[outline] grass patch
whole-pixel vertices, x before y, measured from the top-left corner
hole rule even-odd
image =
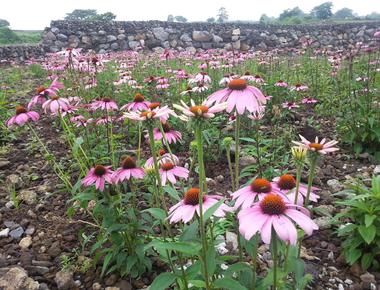
[[[42,31],[36,31],[20,30],[14,31],[6,27],[1,27],[0,30],[0,45],[19,44],[31,44],[38,43],[41,39],[41,37]]]

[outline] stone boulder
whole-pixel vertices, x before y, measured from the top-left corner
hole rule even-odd
[[[192,37],[194,41],[203,42],[207,42],[212,40],[213,36],[212,34],[211,34],[207,31],[193,31],[192,36]]]

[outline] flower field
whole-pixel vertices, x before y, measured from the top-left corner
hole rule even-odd
[[[30,281],[29,289],[203,289],[375,289],[380,282],[380,167],[380,76],[379,47],[369,47],[359,44],[345,51],[314,49],[306,43],[303,49],[246,52],[215,50],[193,53],[167,50],[157,53],[129,51],[99,55],[70,49],[49,55],[42,61],[31,61],[25,65],[12,64],[1,68],[0,83],[1,141],[0,164],[2,186],[0,204],[0,269],[19,264]],[[0,287],[7,282],[0,274]]]

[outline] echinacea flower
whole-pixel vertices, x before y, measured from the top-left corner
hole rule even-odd
[[[42,109],[43,108],[46,114],[49,109],[52,114],[56,114],[63,111],[67,111],[68,110],[70,105],[68,99],[59,97],[60,96],[52,96],[49,100],[45,101],[42,105]]]
[[[111,166],[96,165],[95,167],[91,168],[89,172],[87,174],[82,181],[82,184],[87,187],[93,184],[95,184],[96,189],[103,191],[105,186],[106,181],[110,184],[114,183],[113,182],[112,177],[113,171],[111,170]]]
[[[255,121],[260,120],[264,117],[265,111],[265,106],[261,106],[258,111],[254,112],[253,113],[248,115],[248,118]]]
[[[197,74],[193,77],[194,78],[189,79],[189,84],[198,83],[206,84],[207,83],[211,83],[212,81],[209,75],[205,72],[201,72]]]
[[[301,101],[302,104],[313,104],[319,102],[315,99],[310,97],[306,98],[303,98]]]
[[[318,229],[318,226],[313,222],[309,216],[309,212],[304,208],[290,203],[283,199],[281,196],[273,194],[268,194],[259,202],[252,207],[241,210],[238,215],[239,225],[239,230],[246,240],[250,240],[258,231],[260,233],[262,241],[266,244],[271,244],[272,228],[278,237],[286,243],[293,245],[296,245],[297,241],[297,230],[294,224],[295,223],[299,225],[307,235],[311,235],[313,231]]]
[[[174,164],[177,165],[179,164],[179,159],[176,155],[168,153],[163,149],[160,149],[158,152],[158,156],[157,160],[159,165],[161,165],[169,162]],[[151,157],[147,159],[144,166],[146,168],[151,168],[154,166],[154,162],[153,157]]]
[[[165,136],[166,139],[169,144],[175,143],[180,140],[182,139],[182,134],[178,131],[173,130],[169,123],[168,122],[164,122],[163,121],[162,126]],[[154,128],[153,131],[154,140],[157,141],[162,140],[163,138],[163,134],[162,134],[160,129],[158,128]],[[148,138],[148,136],[145,137]]]
[[[168,118],[169,115],[175,113],[167,106],[163,106],[165,107],[158,107],[152,110],[140,111],[135,111],[124,113],[124,116],[129,119],[137,121],[147,121],[159,118],[162,122],[161,118]]]
[[[21,126],[23,125],[30,120],[34,121],[34,122],[38,120],[40,116],[39,115],[37,112],[33,111],[28,111],[25,107],[21,106],[16,106],[16,115],[12,117],[8,120],[6,121],[6,125],[9,126],[16,124],[16,125]]]
[[[272,192],[272,186],[271,182],[266,179],[262,178],[257,178],[252,181],[250,185],[244,187],[232,193],[232,199],[236,201],[235,206],[235,210],[241,206],[242,209],[248,208],[258,200],[262,199],[268,194]],[[283,197],[281,198],[287,198],[280,192],[279,192]]]
[[[296,191],[296,179],[292,175],[288,174],[281,175],[283,176],[273,178],[272,187],[273,192],[281,193],[286,195],[291,202],[295,203]],[[297,202],[298,205],[303,205],[304,199],[307,195],[307,185],[300,183],[298,191]],[[310,201],[317,202],[319,196],[312,191],[320,190],[316,187],[312,187],[309,197]]]
[[[282,80],[277,81],[274,85],[274,86],[279,87],[284,87],[284,88],[288,87],[288,84]]]
[[[285,108],[289,109],[290,110],[294,109],[299,107],[299,105],[298,105],[294,102],[284,102],[283,104],[282,102],[282,107]]]
[[[93,102],[93,103],[90,104],[91,109],[94,110],[100,109],[101,110],[109,111],[118,110],[118,107],[115,101],[114,102],[111,98],[105,97],[101,99]]]
[[[298,83],[296,85],[291,87],[290,89],[293,91],[298,91],[296,92],[304,91],[308,90],[308,86]]]
[[[217,91],[210,95],[207,99],[208,102],[213,103],[219,104],[227,101],[227,106],[226,110],[229,114],[236,106],[236,110],[239,115],[243,114],[246,110],[252,113],[259,110],[259,107],[265,104],[267,100],[263,93],[257,88],[253,86],[248,86],[245,80],[241,79],[232,79],[229,83],[227,88]]]
[[[186,103],[181,100],[181,105],[175,104],[173,105],[176,109],[180,110],[183,114],[180,118],[185,121],[189,118],[204,118],[206,119],[215,117],[215,113],[217,113],[222,111],[226,108],[227,104],[228,103],[221,103],[211,106],[212,103],[206,100],[200,105],[196,105],[194,101],[190,99],[191,106],[189,107]]]
[[[200,214],[199,199],[200,190],[197,188],[191,188],[184,194],[184,198],[179,202],[173,206],[169,209],[168,218],[170,221],[170,223],[176,223],[180,221],[186,223],[190,221],[194,217],[195,213]],[[216,204],[222,197],[218,195],[204,195],[202,205],[202,213],[206,212],[209,208]],[[222,203],[213,215],[217,217],[224,217],[226,212],[231,212],[233,209],[223,203]]]
[[[119,168],[115,171],[114,172],[112,176],[113,182],[116,183],[123,182],[125,179],[129,180],[131,178],[140,179],[144,178],[145,173],[143,169],[136,166],[136,162],[130,157],[128,156],[123,159],[121,163],[121,167]]]
[[[146,101],[145,102],[145,98],[142,94],[138,93],[136,94],[135,94],[133,102],[127,104],[121,107],[121,110],[134,111],[139,111],[148,110],[149,108],[150,102]]]
[[[28,104],[28,110],[32,107],[37,104],[43,104],[49,96],[55,96],[60,89],[64,88],[64,85],[60,82],[59,82],[57,77],[53,79],[53,80],[49,87],[39,86],[36,90],[37,95],[34,96]]]
[[[168,180],[171,184],[175,184],[177,181],[176,177],[184,178],[187,179],[189,175],[189,170],[184,167],[181,167],[176,165],[171,162],[168,162],[161,164],[159,171],[160,172],[161,180],[161,186],[165,186]]]
[[[320,154],[325,154],[339,150],[339,148],[333,146],[337,144],[338,142],[334,140],[330,141],[326,143],[326,138],[323,138],[320,142],[318,137],[315,137],[315,141],[313,142],[308,141],[308,140],[301,135],[299,135],[301,139],[301,142],[297,141],[291,141],[296,145],[301,146],[308,149],[308,150],[316,152]]]

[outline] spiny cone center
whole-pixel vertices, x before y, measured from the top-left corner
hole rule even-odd
[[[153,110],[160,106],[160,102],[154,102],[150,104],[149,103],[149,107],[152,111]]]
[[[269,194],[264,197],[264,199],[260,202],[260,206],[264,214],[271,215],[280,215],[284,213],[286,209],[286,207],[285,203],[282,198],[278,195],[273,194]]]
[[[22,113],[26,113],[28,111],[24,108],[26,107],[20,106],[16,106],[16,115],[18,115]]]
[[[52,95],[51,100],[58,100],[59,98],[59,96],[53,96]]]
[[[200,190],[197,188],[190,188],[185,194],[184,199],[184,203],[187,205],[192,205],[194,206],[199,204],[199,200]],[[205,198],[203,196],[203,202]]]
[[[134,102],[144,102],[145,99],[143,95],[139,93],[135,94],[134,98]]]
[[[292,175],[288,174],[285,174],[281,176],[277,183],[280,188],[281,189],[286,190],[290,190],[296,187],[296,181],[294,177]]]
[[[228,88],[232,90],[243,90],[247,88],[247,82],[245,80],[241,79],[233,79],[235,80],[231,80],[228,85]]]
[[[41,94],[44,90],[45,91],[46,88],[42,86],[40,86],[36,88],[36,89],[37,94]]]
[[[140,117],[147,117],[145,118],[149,119],[153,118],[156,114],[155,112],[151,111],[143,111],[145,112],[141,112]]]
[[[161,167],[164,171],[166,171],[170,170],[174,168],[174,164],[170,162],[166,162],[162,164]]]
[[[193,114],[197,116],[201,116],[206,113],[208,112],[209,108],[207,106],[203,105],[198,105],[200,106],[193,106],[189,108],[191,109],[189,109]]]
[[[163,130],[166,134],[167,133],[171,131],[171,127],[168,122],[164,122],[166,123],[162,123]]]
[[[128,156],[123,159],[122,164],[123,169],[129,169],[136,168],[136,164],[134,160],[129,156]]]
[[[318,151],[323,149],[323,145],[319,143],[310,143],[309,146],[311,149],[312,150]]]
[[[164,149],[159,149],[158,153],[159,153],[160,156],[164,155],[166,152]]]
[[[271,192],[272,188],[270,181],[266,180],[268,179],[260,178],[256,178],[251,184],[251,188],[254,192],[261,193],[267,193]]]
[[[101,100],[104,102],[111,102],[112,100],[112,99],[108,97],[105,97]]]
[[[94,171],[95,175],[96,175],[100,177],[104,175],[106,171],[106,168],[104,166],[100,165],[96,165],[94,169]]]

